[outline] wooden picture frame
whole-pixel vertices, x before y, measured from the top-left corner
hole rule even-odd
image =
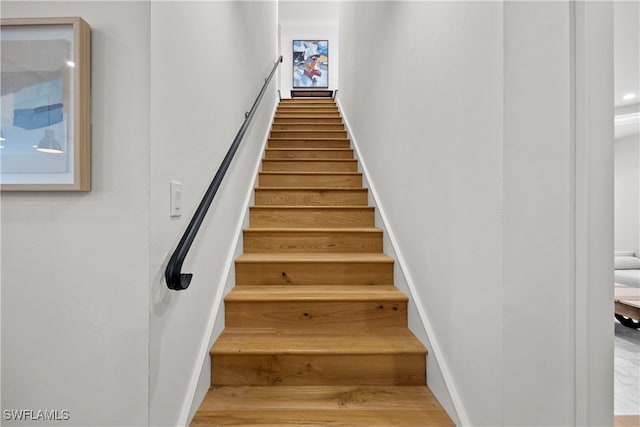
[[[63,17],[58,18],[39,18],[1,19],[0,55],[1,93],[2,98],[0,130],[0,191],[91,191],[91,166],[90,27],[81,17]]]

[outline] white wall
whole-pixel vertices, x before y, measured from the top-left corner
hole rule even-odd
[[[605,236],[612,231],[607,211],[612,173],[609,167],[612,107],[597,108],[612,97],[610,51],[610,5],[583,6],[590,14],[583,21],[569,2],[343,2],[340,11],[341,70],[339,99],[388,219],[416,288],[417,303],[425,308],[429,338],[440,350],[439,366],[450,379],[448,386],[430,379],[430,386],[447,407],[451,400],[458,405],[460,423],[472,425],[605,425],[612,422],[611,297],[592,288],[607,282],[588,279],[592,268],[598,280],[610,270],[608,253],[612,249]],[[595,71],[581,80],[576,77],[586,62]],[[598,40],[595,53],[579,43],[586,39]],[[597,181],[586,185],[582,177],[592,173]],[[603,167],[590,170],[599,155]],[[361,73],[363,62],[376,72]],[[593,320],[578,324],[581,315]],[[585,210],[578,212],[577,205],[584,202]],[[575,106],[576,93],[583,102]],[[604,65],[595,67],[596,57]]]
[[[89,193],[2,193],[2,409],[69,409],[72,420],[59,423],[72,426],[173,426],[186,420],[206,356],[213,322],[243,216],[275,103],[275,80],[265,96],[198,238],[183,269],[195,274],[190,290],[183,292],[168,291],[163,276],[165,264],[277,57],[277,7],[275,2],[2,2],[2,17],[55,16],[82,16],[92,27],[92,56],[93,190]],[[172,178],[184,183],[183,218],[169,218],[169,182]]]
[[[500,3],[460,3],[348,2],[340,10],[341,66],[339,99],[362,149],[362,154],[394,231],[418,289],[418,296],[434,329],[431,339],[438,342],[474,425],[495,425],[501,414],[502,327],[500,307],[502,288],[502,231],[500,226],[502,150],[502,8]],[[440,400],[446,399],[447,390],[428,382]],[[362,72],[362,63],[375,72]]]
[[[2,409],[54,409],[70,411],[70,420],[50,424],[70,426],[148,426],[149,228],[149,84],[149,2],[21,2],[2,1],[2,17],[81,16],[92,26],[92,191],[88,193],[2,193]],[[45,425],[41,420],[19,425]],[[3,425],[15,424],[4,420]]]
[[[151,7],[151,245],[150,251],[151,299],[150,386],[150,423],[154,426],[172,426],[185,421],[198,378],[207,383],[198,385],[195,404],[209,385],[206,371],[201,377],[200,369],[207,356],[214,311],[218,308],[238,230],[245,213],[245,202],[253,187],[252,177],[257,167],[275,104],[276,83],[274,79],[223,183],[202,229],[184,265],[183,272],[192,272],[194,276],[189,289],[180,292],[168,290],[164,281],[164,270],[167,261],[233,139],[276,60],[277,14],[276,2],[152,2]],[[178,180],[184,184],[183,203],[185,214],[177,220],[169,217],[169,180]]]
[[[616,139],[614,144],[615,156],[615,250],[619,251],[628,250],[640,251],[640,134],[635,134]]]
[[[571,108],[571,42],[570,9],[566,2],[543,5],[532,3],[521,4],[505,3],[504,105],[503,180],[502,228],[504,241],[502,312],[503,334],[502,340],[503,368],[501,381],[503,385],[503,418],[506,425],[573,425],[573,349],[571,308],[572,304],[571,272],[572,264],[572,190],[571,159],[572,149]],[[539,36],[542,21],[545,29],[544,37]]]
[[[280,53],[283,57],[283,65],[280,71],[280,89],[282,98],[290,98],[292,86],[292,40],[328,40],[329,46],[329,90],[338,90],[340,45],[338,27],[338,1],[284,1],[279,3],[278,17],[279,27],[279,45]]]

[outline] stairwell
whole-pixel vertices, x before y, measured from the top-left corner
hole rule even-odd
[[[426,349],[407,328],[407,296],[393,286],[393,259],[383,254],[382,231],[374,225],[374,208],[368,206],[368,196],[337,107],[332,99],[294,99],[281,101],[277,110],[255,191],[255,206],[250,208],[250,227],[243,231],[244,252],[236,261],[236,287],[225,297],[225,328],[211,350],[211,387],[191,423],[191,427],[240,425],[267,426],[453,426],[452,422],[426,385]]]

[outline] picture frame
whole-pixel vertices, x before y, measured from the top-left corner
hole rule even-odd
[[[329,45],[328,40],[293,40],[293,55],[292,59],[293,69],[292,87],[295,89],[309,88],[313,89],[318,88],[329,88]]]
[[[0,191],[91,191],[91,74],[90,27],[81,17],[61,17],[57,18],[4,18],[0,20],[1,93],[0,124]]]

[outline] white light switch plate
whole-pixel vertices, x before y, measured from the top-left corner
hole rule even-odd
[[[170,181],[170,217],[180,217],[182,213],[182,183],[175,181]]]

